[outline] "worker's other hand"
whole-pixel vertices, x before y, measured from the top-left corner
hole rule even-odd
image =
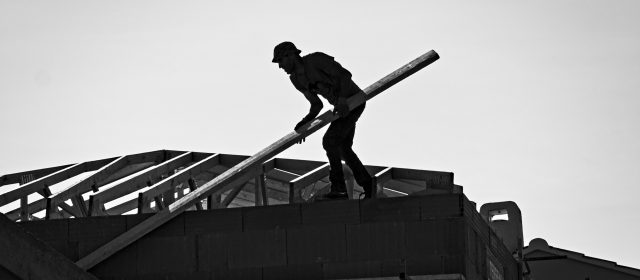
[[[333,114],[336,115],[336,113],[339,117],[343,117],[349,114],[349,108],[345,98],[340,98],[337,103],[334,107]]]
[[[310,121],[309,118],[305,117],[295,126],[294,130],[295,130],[297,133],[299,129]],[[303,144],[301,143],[305,142],[305,138],[304,137],[300,139],[295,143],[299,144]]]
[[[294,128],[295,131],[297,131],[309,121],[307,118],[303,118]]]

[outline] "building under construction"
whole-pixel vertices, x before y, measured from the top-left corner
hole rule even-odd
[[[455,184],[453,173],[384,166],[365,166],[369,173],[374,174],[375,198],[359,200],[362,190],[346,167],[348,200],[315,201],[318,197],[329,190],[329,164],[325,162],[278,158],[277,154],[338,118],[329,110],[298,130],[288,134],[253,156],[166,150],[127,155],[10,174],[0,177],[0,257],[0,279],[346,279],[513,280],[535,278],[535,270],[539,268],[544,279],[589,279],[590,274],[605,279],[640,279],[638,270],[583,258],[577,253],[552,247],[538,241],[524,254],[521,213],[514,202],[487,203],[479,208],[464,195],[462,187]],[[348,100],[350,110],[438,59],[435,51],[430,51],[393,72]],[[508,220],[493,219],[498,216],[508,215]],[[528,261],[540,261],[531,268]],[[564,278],[550,278],[557,274]],[[549,265],[552,260],[563,260]]]
[[[1,279],[341,279],[400,277],[415,279],[521,279],[519,264],[503,239],[490,226],[490,216],[482,216],[453,179],[453,173],[380,166],[366,166],[376,179],[378,199],[358,200],[362,188],[347,174],[348,187],[353,199],[312,202],[314,198],[328,189],[328,164],[324,162],[275,158],[265,162],[252,178],[196,202],[184,211],[118,250],[107,250],[142,223],[250,157],[225,154],[160,150],[6,175],[1,178],[3,188],[13,186],[13,190],[3,193],[0,202],[5,208],[2,229],[2,258]],[[497,214],[511,209],[503,205],[489,212]],[[97,252],[111,252],[102,258],[91,257]]]

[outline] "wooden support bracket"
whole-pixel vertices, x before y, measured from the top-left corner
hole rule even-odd
[[[233,187],[222,202],[220,206],[223,208],[224,208],[228,207],[230,203],[234,200],[240,191],[245,187],[247,183],[241,183],[234,187]]]
[[[73,204],[76,209],[81,216],[79,217],[85,217],[89,216],[88,214],[88,210],[84,198],[83,200],[82,195],[77,194],[79,195],[74,195],[72,199]]]

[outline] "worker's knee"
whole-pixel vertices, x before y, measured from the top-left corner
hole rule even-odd
[[[329,152],[330,151],[340,151],[340,139],[339,139],[335,137],[324,137],[322,143],[324,149]]]

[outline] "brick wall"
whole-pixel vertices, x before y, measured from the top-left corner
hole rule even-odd
[[[497,237],[479,217],[463,194],[416,196],[359,201],[355,200],[316,202],[311,204],[298,204],[185,212],[93,268],[89,271],[102,279],[319,279],[398,276],[401,271],[411,275],[448,274],[457,273],[464,274],[467,279],[486,279],[487,249],[491,252],[490,257],[502,267],[506,280],[514,279],[515,263],[503,246],[491,239]],[[24,222],[22,226],[75,261],[153,214]]]

